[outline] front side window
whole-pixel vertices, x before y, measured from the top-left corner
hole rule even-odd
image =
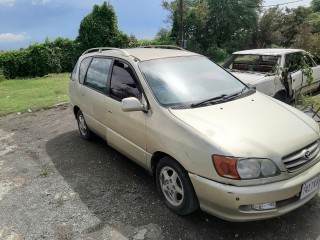
[[[115,99],[119,101],[120,101],[124,98],[131,97],[136,97],[137,99],[141,99],[141,92],[138,85],[132,70],[127,64],[117,60],[115,60],[113,69],[112,74],[110,88],[110,96]]]
[[[192,56],[190,57],[176,57],[161,59],[151,60],[139,63],[139,66],[145,78],[158,101],[161,105],[166,106],[180,105],[182,104],[187,105],[197,103],[197,102],[221,96],[231,95],[242,91],[246,86],[241,82],[226,71],[205,57],[197,56]]]
[[[112,61],[111,59],[98,58],[94,58],[91,63],[86,76],[85,81],[85,85],[100,92],[105,93],[107,92],[107,82]]]
[[[79,81],[82,85],[84,82],[84,81],[88,67],[89,66],[92,59],[92,57],[88,57],[88,58],[83,59],[80,65],[79,74]]]

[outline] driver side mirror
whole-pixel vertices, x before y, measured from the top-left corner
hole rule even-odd
[[[122,110],[125,112],[139,111],[143,111],[144,109],[144,107],[137,98],[133,97],[130,97],[122,99],[121,104]]]

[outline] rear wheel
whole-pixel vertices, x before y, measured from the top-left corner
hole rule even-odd
[[[92,139],[93,133],[91,131],[88,127],[84,118],[83,114],[80,109],[77,113],[77,121],[79,130],[81,137],[88,141],[88,140]]]
[[[188,175],[187,171],[178,163],[174,159],[170,157],[163,157],[158,164],[156,170],[156,180],[158,189],[168,208],[178,215],[185,215],[190,213],[194,211],[199,208],[199,203],[197,198],[193,187]]]

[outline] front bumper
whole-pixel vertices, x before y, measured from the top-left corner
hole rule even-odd
[[[302,185],[320,174],[320,161],[318,163],[297,176],[283,181],[273,183],[254,186],[249,186],[241,187],[228,185],[220,183],[189,173],[189,175],[199,200],[201,209],[220,218],[230,221],[235,221],[239,222],[265,219],[279,216],[295,209],[301,206],[313,198],[318,192],[317,190],[300,200],[300,194]],[[277,206],[276,209],[259,211],[252,209],[250,206],[254,204],[260,204],[268,202],[276,202]]]

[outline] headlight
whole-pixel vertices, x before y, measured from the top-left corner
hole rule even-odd
[[[279,169],[273,161],[269,159],[247,158],[248,159],[241,158],[237,158],[221,156],[214,155],[212,158],[213,162],[218,174],[223,177],[235,179],[253,179],[269,177],[279,175],[280,173]]]
[[[261,166],[259,162],[255,159],[244,159],[242,160],[238,160],[237,165],[237,170],[242,180],[243,179],[248,179],[257,178],[260,176],[261,172]]]
[[[277,175],[278,170],[277,167],[274,162],[268,159],[241,159],[237,161],[237,169],[241,179],[251,179],[267,177]]]

